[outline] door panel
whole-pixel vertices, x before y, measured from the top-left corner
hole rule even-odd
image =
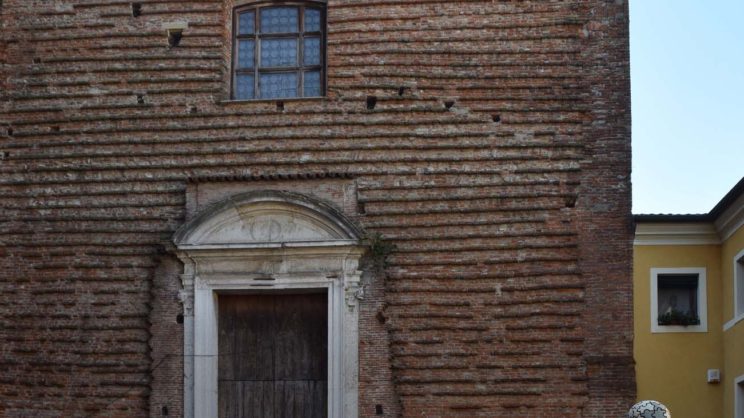
[[[278,296],[275,303],[276,310],[275,353],[276,358],[275,371],[277,380],[325,380],[327,375],[327,304],[325,294],[310,294],[308,295],[292,295]]]
[[[327,393],[327,381],[286,381],[277,381],[275,384],[275,395],[277,399],[275,413],[277,418],[293,418],[297,417],[310,418],[323,418],[327,417],[326,401]]]
[[[218,345],[220,353],[218,375],[220,380],[273,380],[274,376],[273,368],[274,358],[273,344],[271,334],[274,327],[274,309],[273,296],[264,297],[253,295],[227,295],[219,297],[219,338]]]
[[[218,366],[219,418],[323,418],[327,416],[327,294],[273,295],[219,295],[219,353]]]

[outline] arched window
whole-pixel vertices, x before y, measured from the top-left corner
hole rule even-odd
[[[236,100],[318,97],[325,96],[325,4],[316,2],[267,2],[250,4],[236,7],[233,14],[233,47],[232,98]]]

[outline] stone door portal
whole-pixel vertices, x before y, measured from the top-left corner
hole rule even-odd
[[[184,262],[181,297],[184,307],[184,418],[260,417],[265,418],[358,418],[359,352],[359,303],[363,298],[359,262],[366,249],[361,238],[364,234],[340,212],[327,204],[296,193],[266,190],[235,195],[210,205],[183,225],[174,236],[178,258]]]

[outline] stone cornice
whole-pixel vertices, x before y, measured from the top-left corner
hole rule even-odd
[[[742,194],[719,215],[715,221],[715,226],[722,240],[726,240],[744,225],[744,194]]]
[[[634,245],[716,245],[721,243],[721,239],[713,223],[705,222],[689,223],[685,222],[675,223],[665,223],[637,223],[636,225]]]
[[[719,244],[726,240],[744,225],[744,178],[742,178],[721,200],[708,214],[640,214],[634,215],[636,230],[635,245],[696,245]]]

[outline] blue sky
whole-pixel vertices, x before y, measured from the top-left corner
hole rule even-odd
[[[631,71],[633,132],[633,213],[707,213],[744,175],[744,20],[744,0],[630,0]]]

